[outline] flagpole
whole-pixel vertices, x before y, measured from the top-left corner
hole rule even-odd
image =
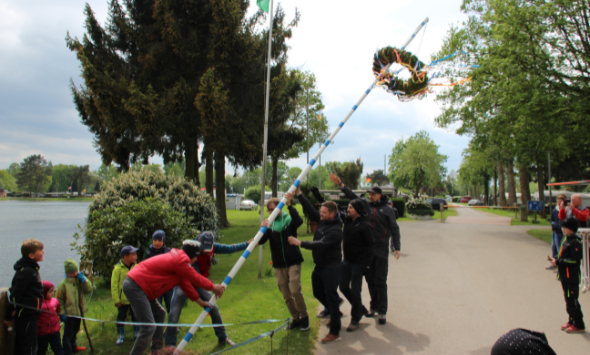
[[[305,178],[328,145],[333,142],[333,139],[375,86],[380,77],[378,76],[353,107],[338,126],[332,133],[313,158],[300,174],[287,192],[292,193],[300,186],[302,180]],[[250,255],[256,245],[268,229],[268,227],[261,227],[252,241],[221,284],[227,287]],[[211,310],[211,308],[206,306],[189,331],[178,346],[174,354],[177,355],[184,349]],[[287,202],[287,200],[284,196],[281,201],[276,207],[269,217],[269,226],[273,222]],[[404,44],[402,48],[404,50],[429,20],[427,17],[416,29],[411,36]],[[208,303],[214,306],[217,301],[217,297],[213,296]],[[392,64],[392,62],[385,67],[385,72],[389,69]]]
[[[260,217],[260,225],[264,222],[265,193],[266,177],[267,155],[268,127],[270,95],[271,71],[271,60],[272,38],[273,14],[273,1],[270,0],[269,11],[270,19],[269,26],[268,49],[267,72],[266,97],[265,106],[265,119],[264,130],[263,153],[262,175],[261,184]],[[258,279],[261,279],[262,262],[263,254],[263,246],[259,244],[258,269]]]

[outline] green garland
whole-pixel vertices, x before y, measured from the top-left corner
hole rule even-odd
[[[373,68],[374,75],[381,78],[379,85],[385,85],[388,91],[397,94],[402,93],[406,96],[412,96],[422,92],[428,87],[428,78],[426,72],[419,72],[419,70],[427,66],[410,52],[393,47],[386,47],[381,49],[374,55]],[[402,65],[408,69],[411,73],[411,78],[408,80],[401,79],[391,73],[386,73],[382,74],[381,71],[390,63],[397,63]]]

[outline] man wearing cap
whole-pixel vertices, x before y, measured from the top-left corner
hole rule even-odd
[[[138,249],[130,245],[128,245],[121,249],[121,259],[114,267],[111,279],[111,289],[112,301],[118,309],[117,320],[119,322],[124,322],[128,312],[131,313],[132,321],[135,323],[136,319],[122,288],[123,282],[129,271],[133,269],[137,264],[137,253]],[[124,325],[117,323],[117,336],[116,345],[122,345],[124,341]],[[137,338],[139,331],[139,326],[133,326],[133,339]]]
[[[156,323],[160,324],[164,322],[166,313],[157,299],[165,293],[177,286],[181,288],[188,298],[205,308],[211,306],[206,302],[201,300],[194,288],[201,288],[213,292],[219,299],[226,288],[221,285],[215,285],[210,281],[197,273],[191,266],[195,263],[200,252],[200,243],[193,240],[185,240],[181,249],[173,249],[168,253],[153,257],[140,263],[129,272],[123,282],[123,290],[139,323]],[[151,351],[157,351],[163,348],[163,327],[142,325],[140,333],[136,340],[130,355],[143,355],[152,340]]]
[[[215,238],[212,232],[206,231],[200,234],[196,239],[200,244],[201,250],[196,262],[193,265],[194,270],[205,278],[209,278],[209,271],[212,264],[215,253],[222,254],[230,254],[236,252],[245,250],[248,246],[250,242],[230,245],[215,243]],[[181,287],[176,287],[173,291],[171,306],[171,311],[168,317],[168,324],[171,325],[177,324],[183,307],[188,297]],[[221,326],[213,328],[220,345],[227,345],[234,346],[235,344],[226,333],[225,327]],[[170,326],[166,327],[165,343],[167,347],[174,347],[177,343],[177,338],[178,328],[174,326]],[[218,306],[211,307],[210,313],[212,324],[221,324],[223,323]],[[207,302],[211,299],[212,295],[204,289],[195,286],[195,290],[203,301]]]
[[[400,236],[400,232],[393,209],[387,205],[388,199],[379,187],[375,186],[368,190],[369,195],[369,199],[361,199],[365,204],[367,215],[364,219],[372,226],[372,232],[375,242],[375,250],[373,261],[371,262],[367,271],[366,278],[371,298],[370,313],[366,315],[371,317],[379,313],[379,324],[385,324],[388,306],[387,283],[389,252],[388,247],[390,238],[393,238],[394,257],[399,260],[401,247]],[[333,172],[329,177],[333,183],[340,187],[342,192],[351,200],[360,198],[346,186],[342,182]]]
[[[166,235],[163,230],[156,230],[153,235],[152,240],[153,240],[152,244],[148,247],[146,251],[145,260],[155,256],[170,252],[170,248],[166,247],[165,243]],[[166,311],[170,314],[171,303],[173,292],[173,290],[170,290],[160,297],[158,299],[161,305],[166,305]]]

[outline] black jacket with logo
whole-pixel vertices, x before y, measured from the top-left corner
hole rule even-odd
[[[360,217],[355,220],[353,220],[349,217],[345,219],[343,235],[343,248],[344,260],[356,264],[368,265],[374,256],[374,238],[371,230],[371,226],[364,220]]]
[[[38,263],[28,257],[23,257],[16,262],[14,266],[15,273],[10,290],[10,302],[5,317],[7,321],[13,320],[12,313],[15,309],[17,317],[28,314],[36,314],[41,308],[44,297],[42,281],[40,276]],[[13,305],[12,303],[23,305],[24,307]]]
[[[329,221],[321,221],[319,213],[303,195],[299,195],[298,198],[303,208],[307,213],[312,221],[318,222],[313,241],[310,242],[306,241],[301,241],[301,247],[312,250],[312,255],[316,266],[325,267],[337,267],[341,266],[342,258],[342,241],[343,237],[342,228],[342,222],[338,214],[335,218]]]
[[[388,254],[389,238],[393,238],[393,245],[395,250],[401,250],[401,241],[400,230],[395,218],[395,214],[392,208],[387,205],[388,199],[387,195],[382,195],[381,200],[375,203],[371,203],[368,199],[360,198],[345,185],[341,190],[350,199],[359,199],[365,202],[365,207],[367,212],[367,216],[363,218],[371,225],[376,248],[385,252],[385,258]]]
[[[288,210],[292,220],[288,227],[282,232],[278,232],[274,231],[269,227],[259,242],[261,245],[270,240],[271,255],[274,268],[284,268],[300,264],[304,261],[299,247],[288,243],[288,239],[290,236],[297,237],[297,229],[303,224],[303,220],[294,207],[288,205]],[[284,210],[276,219],[280,219],[284,212]]]
[[[560,250],[558,259],[556,261],[558,268],[558,272],[557,279],[563,283],[579,284],[581,280],[581,272],[580,267],[583,254],[583,247],[581,241],[581,239],[578,235],[574,234],[564,238]]]

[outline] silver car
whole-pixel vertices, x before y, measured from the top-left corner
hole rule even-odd
[[[239,207],[240,210],[258,210],[258,206],[254,201],[250,200],[242,200]]]

